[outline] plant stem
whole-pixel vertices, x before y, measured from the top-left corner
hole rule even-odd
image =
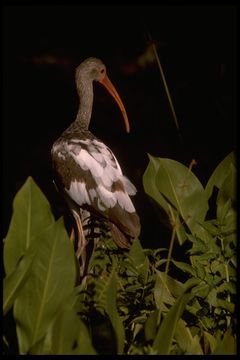
[[[174,225],[171,238],[170,243],[168,254],[168,255],[165,271],[165,282],[167,279],[167,275],[169,270],[169,266],[172,254],[172,253],[174,242],[175,237],[176,233],[176,229]]]
[[[226,279],[226,281],[228,284],[230,280],[229,277],[228,263],[226,262],[224,262],[225,273]],[[224,254],[224,247],[223,238],[221,235],[220,238],[222,251]],[[228,316],[226,317],[227,323],[227,327],[231,326],[230,325],[230,320],[231,322],[230,316]],[[227,301],[230,302],[231,302],[230,294],[228,293],[227,297]]]
[[[171,97],[166,80],[162,66],[157,52],[156,47],[154,43],[155,42],[152,42],[152,46],[154,54],[156,58],[160,72],[163,82],[164,86],[167,96],[171,110],[173,115],[174,121],[178,131],[180,130],[178,121],[173,104]]]
[[[169,270],[169,266],[172,254],[173,246],[176,233],[176,228],[174,225],[171,238],[170,243],[168,254],[165,271],[164,274],[164,279],[165,283],[164,285],[167,289],[167,284],[166,286],[167,280],[167,275]],[[162,311],[161,308],[163,301],[163,290],[160,296],[160,299],[159,304],[160,304],[159,308],[158,319],[157,323],[159,324],[160,323],[161,315]]]

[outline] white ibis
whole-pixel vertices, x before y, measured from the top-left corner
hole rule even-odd
[[[96,58],[88,58],[79,65],[76,70],[76,85],[80,100],[80,106],[75,121],[67,128],[53,145],[51,152],[57,187],[61,190],[69,206],[76,221],[78,232],[78,242],[77,257],[82,259],[82,276],[83,276],[86,259],[86,251],[87,241],[85,237],[82,224],[88,213],[92,214],[102,219],[108,219],[109,225],[113,240],[121,248],[129,248],[132,239],[138,237],[140,233],[140,221],[130,197],[136,193],[136,188],[123,174],[119,164],[112,151],[100,140],[93,135],[88,129],[91,118],[93,99],[93,80],[103,84],[115,100],[121,110],[125,124],[127,133],[129,130],[129,124],[127,115],[123,104],[115,88],[109,79],[106,73],[106,68],[102,61]]]

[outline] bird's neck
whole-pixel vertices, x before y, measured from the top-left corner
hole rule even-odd
[[[86,130],[88,130],[92,112],[93,98],[93,86],[92,82],[82,81],[77,84],[77,88],[79,96],[80,101],[79,108],[75,121],[81,129]]]

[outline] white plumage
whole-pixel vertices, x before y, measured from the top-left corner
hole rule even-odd
[[[91,204],[90,200],[89,195],[86,189],[86,185],[84,182],[73,180],[70,185],[70,189],[65,189],[65,190],[72,199],[73,200],[79,205],[87,204],[89,205]]]
[[[64,159],[66,155],[71,156],[83,171],[90,171],[90,172],[97,186],[94,188],[87,189],[86,184],[82,181],[75,180],[70,183],[70,188],[65,190],[72,199],[80,206],[86,204],[91,205],[94,201],[95,198],[99,199],[98,203],[99,210],[104,211],[109,208],[113,207],[117,204],[123,209],[130,213],[136,212],[129,195],[136,194],[136,187],[123,175],[119,164],[115,157],[109,148],[99,141],[90,139],[84,140],[71,139],[71,142],[64,141],[61,146],[58,145],[52,150],[57,152],[58,157]],[[112,191],[112,185],[119,180],[122,183],[124,191]]]

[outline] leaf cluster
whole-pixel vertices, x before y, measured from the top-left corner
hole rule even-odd
[[[189,168],[173,160],[150,157],[150,161],[143,178],[144,189],[167,213],[172,229],[172,235],[168,248],[143,249],[139,240],[135,239],[129,251],[118,249],[110,237],[106,234],[100,238],[90,260],[87,278],[78,286],[78,265],[73,246],[65,229],[62,218],[56,221],[52,215],[49,203],[33,179],[29,177],[14,199],[13,214],[8,233],[4,241],[4,266],[5,270],[3,311],[6,318],[12,312],[15,327],[18,349],[13,349],[8,335],[4,335],[5,353],[34,354],[213,354],[232,354],[236,352],[236,212],[235,157],[231,153],[218,166],[204,188]],[[181,247],[185,240],[190,245],[183,262],[175,260],[172,255],[173,246]],[[182,282],[181,272],[185,274],[186,281]],[[211,218],[210,213],[216,214]]]

